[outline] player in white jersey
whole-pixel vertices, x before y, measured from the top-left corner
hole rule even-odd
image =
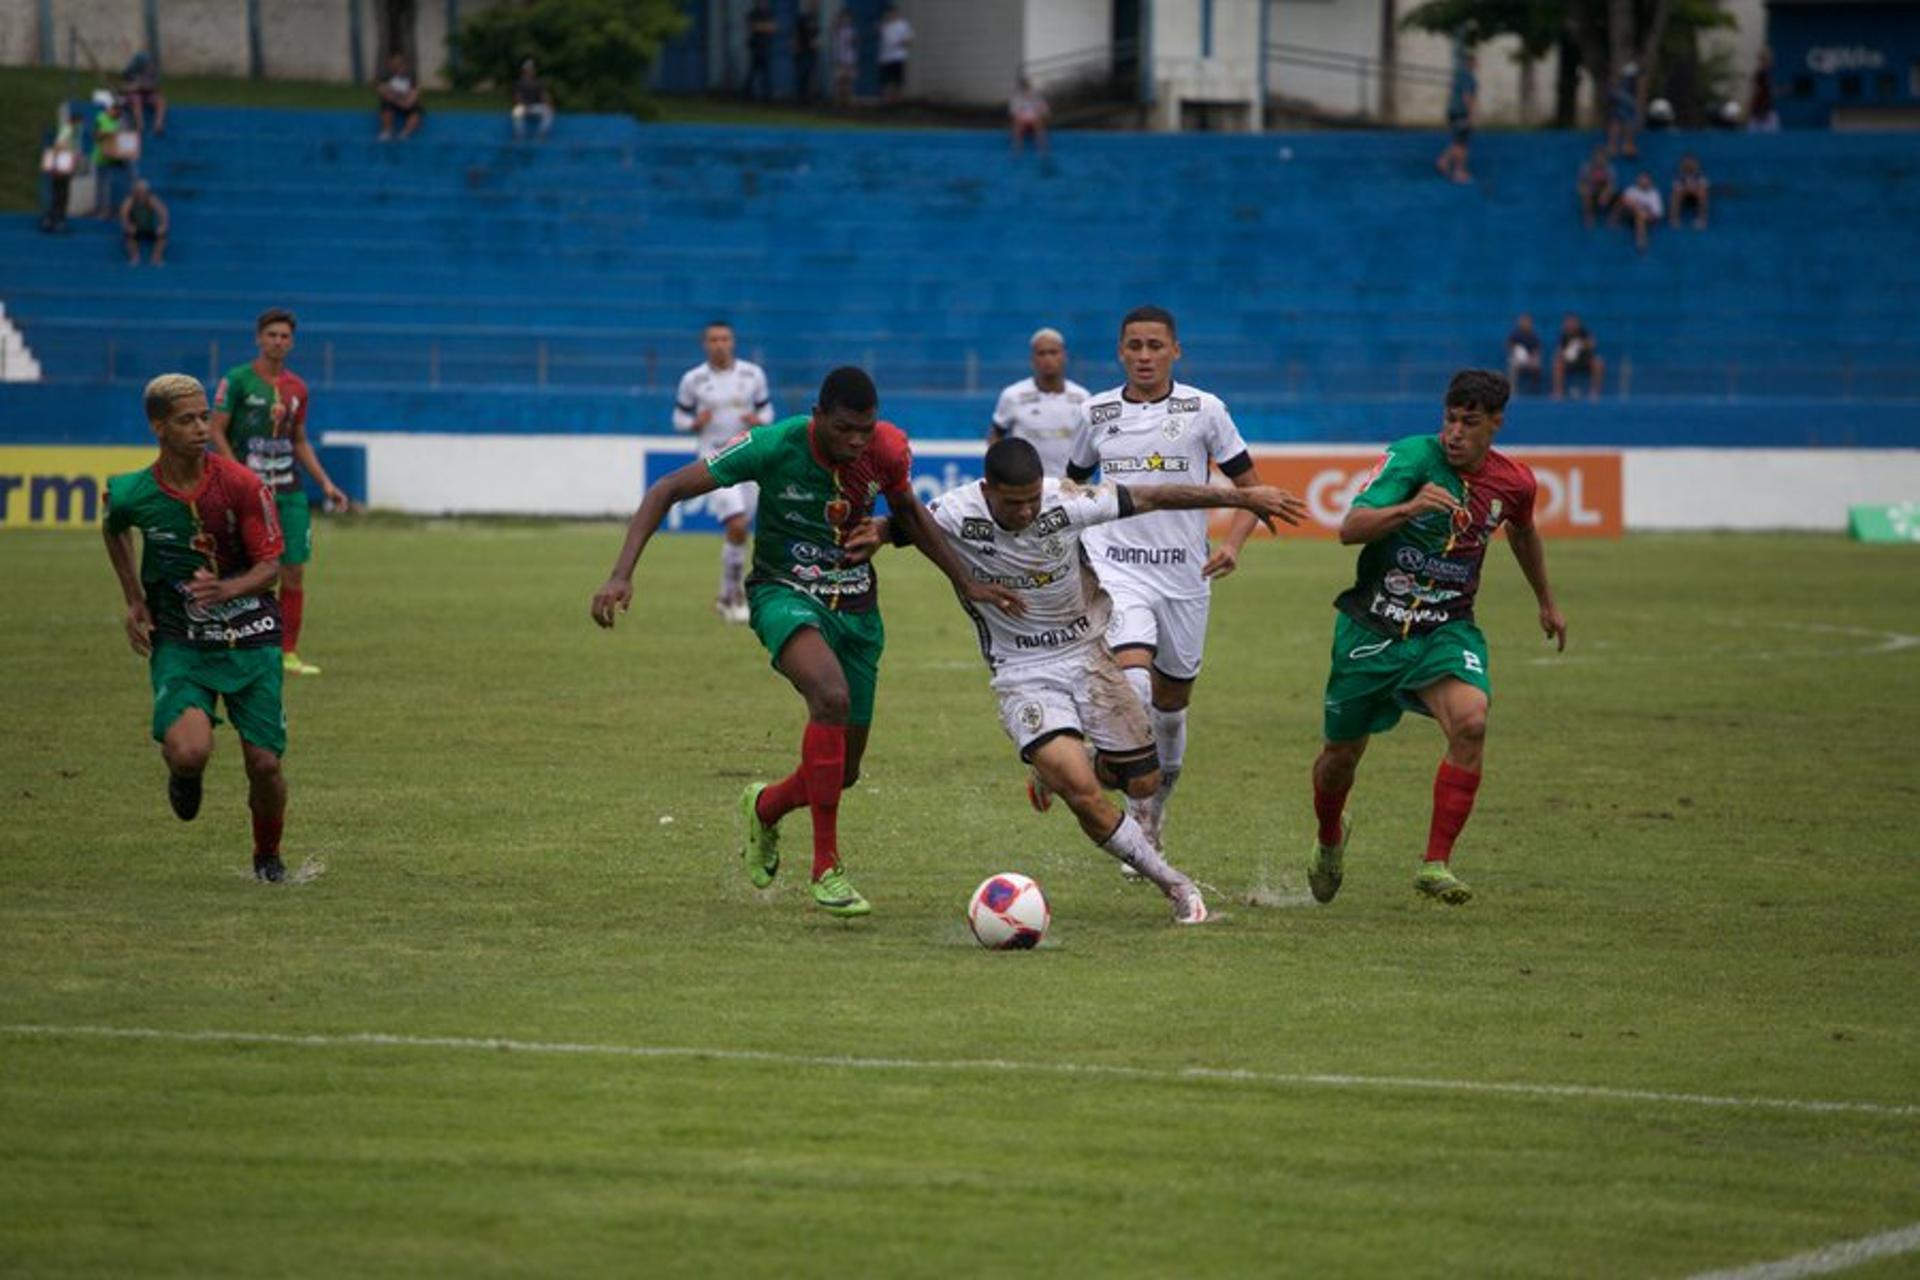
[[[1114,604],[1106,641],[1150,718],[1162,766],[1162,780],[1154,797],[1130,800],[1129,809],[1159,847],[1166,805],[1183,769],[1189,701],[1201,666],[1212,580],[1231,572],[1257,518],[1245,512],[1237,515],[1223,543],[1209,554],[1206,515],[1198,510],[1168,511],[1088,534],[1087,554]],[[1215,396],[1174,380],[1172,370],[1181,353],[1173,316],[1161,308],[1147,306],[1128,312],[1120,325],[1119,358],[1128,379],[1121,387],[1089,398],[1071,447],[1067,476],[1082,482],[1099,470],[1104,480],[1134,487],[1205,485],[1212,464],[1241,490],[1257,486],[1253,461],[1225,405]]]
[[[729,323],[718,321],[708,324],[702,338],[707,359],[684,374],[678,386],[672,421],[677,431],[697,433],[701,457],[711,457],[738,434],[774,420],[766,373],[756,364],[735,358],[735,335]],[[757,488],[749,482],[710,493],[706,507],[723,524],[722,569],[715,610],[728,622],[745,623],[749,615],[744,583],[750,522],[757,504]]]
[[[1192,879],[1166,861],[1134,816],[1114,807],[1103,792],[1118,788],[1134,798],[1151,797],[1161,781],[1148,719],[1103,640],[1110,602],[1087,567],[1081,537],[1095,527],[1160,511],[1231,507],[1296,523],[1307,514],[1303,502],[1281,489],[1162,484],[1144,487],[1108,483],[1092,490],[1044,476],[1038,451],[1024,441],[1009,438],[988,448],[983,481],[954,489],[927,508],[971,579],[1013,591],[1025,607],[1016,614],[962,601],[976,629],[999,702],[1003,727],[1046,790],[1067,802],[1088,837],[1131,869],[1156,884],[1173,903],[1176,923],[1197,924],[1207,919],[1207,908]]]
[[[988,433],[989,444],[1007,437],[1025,439],[1040,453],[1045,476],[1063,478],[1080,410],[1090,396],[1084,387],[1065,378],[1067,359],[1064,337],[1053,328],[1041,328],[1029,339],[1032,376],[1007,386],[998,398]]]

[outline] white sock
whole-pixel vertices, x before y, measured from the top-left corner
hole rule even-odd
[[[1143,708],[1147,710],[1150,717],[1153,713],[1151,675],[1148,668],[1129,667],[1122,669],[1127,682],[1131,686]]]
[[[1163,806],[1173,790],[1182,770],[1187,734],[1187,708],[1170,711],[1153,708],[1150,714],[1162,772],[1162,780],[1156,797]]]
[[[1123,817],[1119,826],[1101,847],[1118,859],[1132,867],[1165,891],[1190,883],[1189,878],[1170,865],[1154,848],[1136,819],[1130,814]]]
[[[722,553],[722,569],[720,581],[720,597],[723,601],[732,602],[739,600],[744,594],[744,578],[746,559],[746,545],[723,540]]]

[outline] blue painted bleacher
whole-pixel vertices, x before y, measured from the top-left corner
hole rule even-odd
[[[1697,150],[1716,185],[1713,229],[1664,231],[1642,258],[1624,231],[1580,228],[1571,180],[1590,138],[1496,133],[1475,141],[1476,187],[1454,188],[1432,177],[1433,138],[1408,133],[1223,136],[1062,135],[1052,164],[1011,159],[993,133],[642,127],[624,119],[568,117],[547,146],[513,146],[504,118],[437,116],[413,142],[381,145],[357,113],[178,110],[144,165],[175,217],[169,268],[129,270],[105,225],[49,240],[24,216],[0,217],[0,297],[69,407],[44,417],[36,392],[0,386],[0,436],[115,434],[132,387],[162,368],[210,373],[251,353],[250,316],[269,302],[294,306],[303,319],[296,362],[318,390],[316,425],[657,432],[677,373],[696,359],[699,324],[726,315],[769,368],[783,405],[799,406],[826,366],[853,360],[874,367],[890,410],[922,432],[974,434],[998,385],[1024,374],[1024,336],[1044,322],[1069,333],[1082,382],[1117,381],[1108,353],[1117,316],[1143,300],[1180,314],[1187,378],[1226,395],[1252,437],[1380,438],[1373,424],[1431,403],[1452,367],[1497,363],[1513,313],[1528,309],[1548,334],[1568,308],[1588,319],[1631,406],[1539,406],[1528,418],[1563,443],[1914,443],[1911,412],[1885,402],[1920,398],[1920,161],[1899,135],[1652,136],[1642,160],[1664,183],[1682,150]]]

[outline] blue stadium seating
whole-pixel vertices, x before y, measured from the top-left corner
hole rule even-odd
[[[1430,405],[1452,367],[1497,364],[1513,313],[1528,309],[1549,335],[1563,309],[1579,310],[1599,337],[1617,387],[1642,404],[1685,398],[1659,431],[1703,442],[1746,417],[1772,422],[1754,442],[1811,443],[1785,405],[1854,401],[1871,443],[1916,441],[1894,401],[1920,398],[1920,156],[1898,135],[1650,136],[1642,160],[1664,185],[1682,151],[1696,150],[1714,181],[1714,227],[1661,232],[1643,257],[1623,229],[1582,230],[1571,189],[1587,136],[1494,133],[1475,140],[1476,186],[1456,189],[1432,176],[1433,137],[1407,133],[1264,136],[1063,134],[1051,163],[1008,157],[1001,137],[975,132],[652,127],[610,117],[565,117],[548,145],[512,145],[505,117],[436,115],[415,141],[380,145],[363,114],[179,109],[144,165],[175,217],[169,268],[128,270],[111,226],[80,224],[67,238],[42,238],[28,216],[0,217],[0,297],[54,383],[128,388],[161,368],[210,373],[251,353],[250,316],[269,302],[292,305],[303,317],[296,365],[357,423],[431,428],[489,422],[589,430],[659,431],[675,377],[698,358],[697,328],[711,316],[732,318],[746,352],[765,359],[783,406],[800,406],[826,366],[851,361],[872,366],[892,407],[905,400],[972,435],[996,386],[1024,374],[1024,336],[1045,322],[1069,333],[1082,382],[1117,382],[1108,347],[1119,313],[1144,300],[1170,306],[1181,318],[1185,377],[1221,393],[1268,438],[1343,434],[1401,400]],[[0,387],[0,437],[50,429],[14,388]],[[1617,443],[1637,427],[1618,413],[1565,420]]]

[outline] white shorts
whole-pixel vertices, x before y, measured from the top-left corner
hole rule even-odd
[[[1131,647],[1152,650],[1152,666],[1163,675],[1183,682],[1195,679],[1200,671],[1210,608],[1210,596],[1183,599],[1154,594],[1152,589],[1121,580],[1114,574],[1101,582],[1113,603],[1106,634],[1107,646],[1115,652]]]
[[[994,680],[1003,726],[1025,760],[1039,743],[1062,734],[1072,734],[1091,742],[1097,751],[1108,754],[1135,754],[1152,749],[1153,737],[1144,709],[1107,649],[1096,644],[1051,661],[1000,673]]]
[[[747,481],[730,487],[716,490],[707,495],[706,504],[708,512],[717,520],[723,523],[737,516],[745,516],[750,523],[757,510],[758,486],[755,482]]]

